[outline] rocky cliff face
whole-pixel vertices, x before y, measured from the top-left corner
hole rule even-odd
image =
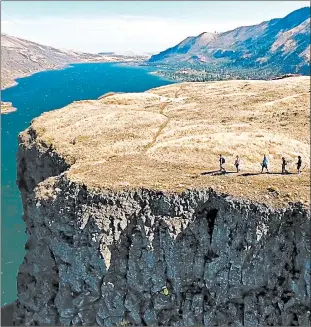
[[[227,195],[221,195],[208,188],[187,190],[181,193],[129,188],[118,191],[107,188],[97,189],[71,179],[67,172],[69,165],[52,147],[40,140],[35,130],[31,128],[20,136],[18,159],[18,183],[22,196],[28,239],[26,246],[27,253],[18,273],[18,300],[15,307],[14,322],[18,325],[170,325],[174,326],[195,325],[231,325],[238,326],[277,325],[310,325],[310,213],[298,203],[283,209],[272,209],[264,205],[256,205],[246,200],[236,200]]]

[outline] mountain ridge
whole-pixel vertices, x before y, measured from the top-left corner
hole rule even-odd
[[[280,72],[285,73],[293,73],[310,74],[310,32],[310,7],[304,7],[293,12],[282,18],[275,18],[256,25],[247,26],[243,26],[221,33],[213,33],[205,32],[201,33],[197,36],[188,37],[178,44],[152,56],[149,60],[149,63],[156,63],[173,64],[178,62],[179,65],[196,64],[206,64],[225,65],[237,67],[241,66],[252,68],[257,66],[272,67],[278,67]]]

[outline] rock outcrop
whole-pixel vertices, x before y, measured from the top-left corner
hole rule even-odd
[[[2,102],[1,100],[1,114],[6,114],[16,111],[16,108],[13,107],[11,102]]]
[[[123,325],[165,325],[169,326],[204,325],[258,326],[263,325],[310,326],[310,213],[302,203],[292,203],[280,207],[257,203],[247,196],[240,198],[217,190],[217,181],[228,176],[214,176],[212,189],[208,179],[205,186],[186,181],[205,177],[181,176],[188,174],[180,168],[176,174],[173,163],[158,162],[160,158],[149,160],[149,150],[160,142],[160,132],[164,132],[168,122],[155,110],[176,118],[175,106],[182,106],[186,117],[197,108],[190,98],[189,87],[186,83],[176,98],[168,96],[180,86],[163,87],[143,94],[113,94],[100,100],[75,103],[64,109],[45,114],[33,121],[31,126],[20,135],[18,158],[18,185],[21,192],[28,240],[25,247],[27,252],[18,274],[18,299],[15,305],[14,320],[15,325],[99,325],[104,326]],[[93,132],[100,124],[102,142],[108,142],[110,152],[97,140],[91,139],[87,149],[80,146],[90,135],[89,123],[93,125]],[[126,153],[120,138],[126,143],[128,132],[121,134],[123,127],[131,128],[132,153]],[[166,178],[174,188],[167,187],[151,184]],[[77,136],[66,124],[70,116],[70,125],[80,132]],[[122,122],[129,112],[133,114],[133,121]],[[163,100],[170,103],[163,107],[157,96],[162,93]],[[141,110],[145,110],[145,120],[139,119]],[[268,83],[286,83],[282,80]],[[139,184],[140,177],[145,186]],[[157,125],[149,124],[149,119]]]

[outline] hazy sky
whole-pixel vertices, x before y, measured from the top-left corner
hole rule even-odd
[[[177,44],[188,36],[197,35],[203,32],[226,31],[244,25],[251,25],[275,18],[282,18],[294,10],[309,5],[309,1],[149,1],[47,1],[1,1],[1,32],[20,37],[43,44],[60,48],[80,50],[87,52],[102,52],[113,51],[121,53],[127,52],[144,53],[155,53]]]

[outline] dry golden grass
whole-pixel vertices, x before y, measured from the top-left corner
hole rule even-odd
[[[1,100],[1,114],[6,114],[16,111],[16,108],[13,107],[11,102],[2,102]]]
[[[111,94],[98,100],[74,102],[65,108],[44,114],[33,122],[32,127],[37,130],[41,140],[52,145],[72,166],[68,173],[69,178],[78,180],[90,186],[119,188],[128,187],[146,187],[173,191],[196,187],[213,187],[217,190],[231,194],[281,206],[290,201],[301,201],[309,204],[310,140],[310,82],[308,77],[293,77],[274,81],[231,81],[200,83],[184,83],[166,86],[140,93],[122,94]],[[270,160],[270,171],[281,172],[281,157],[285,156],[289,163],[288,170],[294,172],[297,155],[302,155],[304,171],[302,175],[261,175],[245,176],[230,174],[223,176],[201,175],[202,172],[218,170],[218,157],[221,152],[225,156],[227,170],[234,170],[233,163],[236,155],[241,156],[242,172],[259,172],[263,154],[267,154]],[[278,192],[271,192],[267,190],[270,186],[277,188]]]

